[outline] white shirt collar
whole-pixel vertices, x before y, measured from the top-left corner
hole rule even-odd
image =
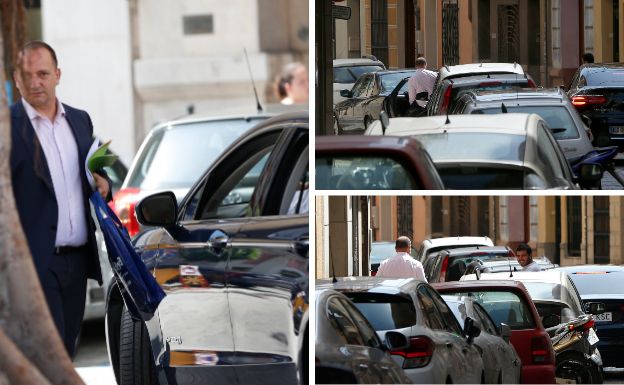
[[[31,105],[22,97],[21,101],[28,116],[31,121],[37,118],[45,119],[46,117],[42,115]],[[56,99],[57,109],[57,113],[55,117],[55,120],[61,117],[65,117],[65,112],[63,104]]]

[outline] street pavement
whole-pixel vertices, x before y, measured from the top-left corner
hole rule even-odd
[[[109,360],[106,346],[105,333],[105,325],[103,321],[92,321],[84,324],[82,333],[76,356],[74,360],[74,365],[77,371],[83,380],[87,385],[116,385],[116,381]]]

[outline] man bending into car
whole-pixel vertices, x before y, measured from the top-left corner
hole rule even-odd
[[[409,253],[411,249],[411,242],[409,238],[405,236],[401,236],[396,240],[395,247],[396,254],[393,256],[383,261],[380,265],[377,272],[377,277],[399,278],[416,278],[426,282],[423,266],[420,262],[414,259]]]
[[[517,246],[516,251],[516,257],[518,262],[522,267],[523,271],[534,271],[532,272],[542,271],[541,267],[532,259],[532,250],[530,246],[526,243],[522,243]]]

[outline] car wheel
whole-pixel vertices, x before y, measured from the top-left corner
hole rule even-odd
[[[157,385],[153,356],[152,356],[149,338],[147,330],[142,321],[134,320],[124,305],[121,320],[119,358],[120,385]]]

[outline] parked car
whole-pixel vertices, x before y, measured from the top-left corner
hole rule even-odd
[[[476,246],[476,247],[445,249],[429,256],[423,266],[428,283],[454,281],[458,281],[466,272],[467,266],[474,261],[488,261],[492,259],[507,258],[515,260],[515,256],[512,250],[505,246]]]
[[[453,87],[449,88],[450,81],[456,82],[463,78],[468,78],[477,79],[481,77],[487,82],[488,76],[511,75],[520,79],[526,79],[528,87],[534,87],[535,84],[528,74],[525,73],[523,67],[516,63],[471,63],[452,66],[444,66],[440,68],[439,74],[427,104],[427,115],[445,114],[452,101]]]
[[[476,115],[455,115],[451,117],[441,116],[417,118],[391,118],[384,134],[398,136],[410,136],[419,140],[430,154],[447,189],[578,189],[580,184],[585,185],[594,184],[602,178],[603,169],[601,165],[593,163],[581,165],[578,179],[573,175],[570,166],[544,120],[535,114],[499,114],[490,116]],[[369,135],[382,135],[384,123],[375,121],[365,133]]]
[[[229,147],[213,163],[207,162],[207,169],[178,206],[174,192],[166,191],[145,197],[136,207],[138,221],[149,228],[132,239],[135,250],[167,295],[153,314],[145,312],[123,288],[134,284],[129,276],[116,276],[108,296],[106,323],[108,351],[118,383],[165,384],[178,385],[209,381],[228,383],[295,384],[307,378],[308,346],[308,243],[309,235],[307,179],[309,133],[307,113],[292,113],[271,118],[250,130]]]
[[[316,290],[315,357],[315,383],[320,384],[371,384],[375,383],[404,384],[412,383],[397,363],[389,356],[388,351],[400,351],[408,346],[408,340],[403,334],[395,333],[394,338],[387,338],[383,344],[380,339],[367,320],[346,296],[333,290]]]
[[[624,348],[624,288],[622,284],[624,280],[624,267],[612,265],[578,265],[559,268],[570,276],[580,295],[584,311],[588,314],[591,303],[597,303],[602,304],[603,312],[594,315],[596,332],[599,338],[597,345],[605,367],[624,367],[624,358],[621,353]]]
[[[403,70],[391,70],[378,71],[362,75],[355,84],[351,90],[342,90],[341,95],[347,99],[335,105],[334,110],[334,117],[336,121],[336,134],[361,134],[374,121],[380,119],[380,114],[383,109],[383,104],[384,100],[388,95],[404,77],[410,76],[414,73],[414,69],[405,69]]]
[[[506,324],[511,330],[510,340],[522,362],[521,369],[521,383],[555,383],[555,354],[548,334],[544,328],[537,310],[525,286],[520,282],[509,279],[496,281],[490,280],[436,283],[432,285],[442,295],[451,295],[457,298],[469,297],[479,303],[488,314],[501,333],[501,335]]]
[[[180,201],[203,172],[225,149],[245,132],[254,126],[270,117],[272,115],[245,116],[210,118],[188,118],[159,124],[150,131],[138,151],[121,188],[114,196],[111,206],[132,237],[141,230],[135,216],[135,205],[141,198],[158,191],[173,190]]]
[[[385,65],[380,61],[372,58],[353,58],[351,59],[333,59],[333,103],[334,105],[346,99],[346,98],[340,95],[340,90],[350,90],[362,74],[386,69]]]
[[[501,325],[500,330],[495,324],[486,311],[474,298],[463,296],[459,297],[455,296],[443,295],[442,297],[450,308],[460,324],[464,323],[467,317],[473,318],[476,326],[481,329],[481,333],[475,339],[475,344],[481,348],[485,374],[485,383],[490,384],[516,384],[520,383],[521,371],[521,361],[513,346],[510,342],[511,334],[511,328],[507,325]]]
[[[572,103],[580,113],[587,116],[591,121],[590,127],[597,147],[601,147],[609,145],[618,145],[622,149],[624,137],[624,112],[620,106],[624,99],[624,63],[596,63],[581,65],[574,75],[567,93]]]
[[[484,260],[477,260],[468,264],[466,268],[465,274],[476,274],[477,269],[481,273],[511,273],[524,270],[513,254],[509,257],[503,257],[495,258],[483,261]],[[539,265],[542,270],[547,270],[556,268],[558,265],[553,263],[547,256],[537,256],[532,259]]]
[[[568,274],[560,270],[553,269],[548,271],[532,272],[516,272],[508,276],[504,274],[487,274],[464,276],[462,280],[476,279],[485,280],[506,278],[522,282],[526,287],[546,329],[554,338],[561,324],[565,324],[585,315],[578,292],[572,280]],[[557,346],[556,365],[556,373],[557,377],[572,379],[579,377],[575,370],[570,370],[567,365],[571,359],[578,366],[585,369],[582,378],[584,383],[602,383],[602,369],[603,365],[601,355],[596,345],[599,339],[596,335],[593,320],[588,323],[584,323],[584,329],[580,335],[581,339],[574,339],[568,344]]]
[[[316,138],[316,190],[416,190],[427,189],[440,190],[444,187],[435,167],[427,152],[417,140],[403,137],[377,136],[321,136]]]
[[[430,255],[434,254],[444,249],[449,250],[457,248],[480,246],[494,246],[493,242],[489,237],[485,236],[480,237],[476,236],[458,236],[456,237],[446,237],[430,238],[423,240],[418,249],[417,255],[416,259],[417,259],[424,263]]]
[[[470,92],[465,94],[458,100],[452,113],[461,114],[498,114],[506,112],[519,113],[535,113],[545,120],[567,159],[572,164],[576,163],[579,159],[594,149],[588,132],[590,133],[580,116],[563,91],[557,87],[552,89],[532,89]]]
[[[316,282],[316,289],[333,289],[346,295],[365,316],[382,339],[391,331],[402,333],[410,340],[410,347],[402,351],[392,351],[394,361],[400,364],[413,383],[484,383],[484,373],[483,364],[479,350],[473,343],[475,337],[481,332],[470,320],[461,326],[439,294],[425,282],[414,279],[391,279],[372,277],[344,277],[334,283],[330,280]]]
[[[369,258],[370,270],[371,276],[375,276],[380,264],[386,259],[390,258],[396,254],[395,248],[396,242],[394,241],[375,241],[371,243]],[[415,258],[416,258],[417,253],[412,244],[410,255]]]

